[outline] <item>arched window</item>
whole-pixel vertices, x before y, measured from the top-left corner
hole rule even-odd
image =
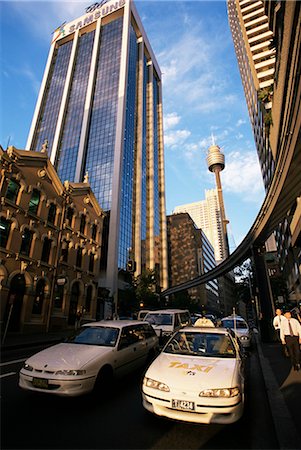
[[[83,235],[85,232],[86,220],[86,216],[84,215],[81,216],[80,227],[80,231]]]
[[[0,220],[0,247],[5,248],[6,248],[10,232],[11,226],[11,221],[8,220],[3,217],[1,217]]]
[[[76,266],[80,268],[82,265],[82,253],[83,249],[82,248],[78,248],[77,252],[76,261]]]
[[[20,251],[20,254],[27,256],[31,255],[30,254],[31,244],[32,244],[33,232],[31,231],[27,228],[25,228],[22,234],[22,239]]]
[[[94,271],[94,266],[95,256],[92,252],[89,257],[89,271],[92,272]]]
[[[13,202],[13,203],[17,203],[16,202],[20,188],[20,184],[15,179],[11,179],[8,183],[7,189],[6,191],[5,198]]]
[[[72,221],[74,213],[74,212],[73,208],[69,207],[68,207],[66,215],[67,222],[69,223],[66,223],[70,226],[72,225]]]
[[[97,230],[97,226],[98,225],[94,224],[92,226],[92,233],[91,231],[92,239],[95,240],[96,240]]]
[[[32,314],[41,314],[45,295],[45,280],[43,279],[41,279],[37,282],[35,296],[33,305]]]
[[[92,295],[93,289],[91,285],[87,287],[86,295],[85,308],[86,312],[90,312],[92,299]]]
[[[36,215],[37,213],[40,200],[40,191],[37,189],[33,189],[31,197],[29,204],[28,212]]]
[[[57,209],[55,204],[53,203],[51,203],[49,209],[47,221],[51,224],[55,225],[56,211]]]
[[[52,240],[46,237],[44,240],[43,245],[41,259],[41,261],[48,263],[49,263],[49,260],[51,248]]]
[[[69,248],[70,241],[64,240],[62,244],[61,257],[61,261],[66,262],[67,264],[68,260]]]

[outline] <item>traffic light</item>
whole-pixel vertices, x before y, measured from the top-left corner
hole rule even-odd
[[[130,272],[135,272],[136,266],[136,264],[134,260],[128,260],[127,265],[127,270]]]

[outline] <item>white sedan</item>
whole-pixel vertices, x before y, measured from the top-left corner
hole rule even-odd
[[[177,332],[168,342],[160,354],[154,361],[147,370],[143,381],[142,390],[143,406],[149,411],[157,415],[182,421],[200,423],[215,423],[226,424],[235,422],[242,416],[244,405],[244,357],[241,353],[238,343],[232,332],[222,328],[214,328],[186,327]]]
[[[147,322],[128,320],[116,320],[112,321],[103,321],[85,324],[74,337],[70,338],[68,342],[55,345],[36,354],[26,360],[19,377],[19,386],[24,389],[63,396],[75,396],[91,392],[96,385],[105,390],[113,377],[120,377],[138,368],[155,357],[159,346],[158,338],[154,330]]]

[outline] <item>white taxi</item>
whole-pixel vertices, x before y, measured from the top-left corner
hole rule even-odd
[[[25,362],[19,376],[19,386],[24,389],[63,396],[76,396],[90,392],[95,387],[105,390],[112,379],[122,376],[138,368],[155,357],[159,347],[158,337],[153,329],[147,322],[128,320],[113,320],[89,323],[83,326],[78,333],[66,342],[52,346],[30,357]]]
[[[185,327],[176,333],[168,342],[159,355],[146,371],[142,386],[142,399],[144,408],[156,415],[187,422],[228,424],[236,421],[242,416],[244,407],[244,356],[241,354],[239,344],[231,331],[223,328],[217,328]]]

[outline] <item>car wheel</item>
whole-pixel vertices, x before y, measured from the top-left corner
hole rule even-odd
[[[94,389],[97,393],[103,394],[108,393],[112,385],[113,379],[113,372],[111,367],[109,366],[104,366],[99,372],[96,378]]]

